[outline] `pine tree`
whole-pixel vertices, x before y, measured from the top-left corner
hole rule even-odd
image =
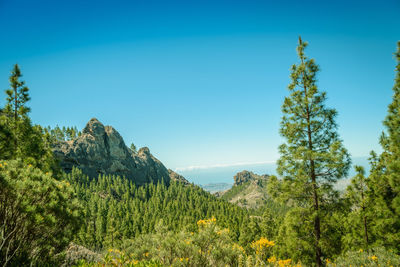
[[[22,75],[18,65],[15,65],[9,78],[10,84],[10,89],[6,90],[6,104],[0,113],[0,149],[1,147],[0,159],[23,159],[24,162],[35,166],[46,172],[51,171],[55,174],[59,174],[60,170],[58,165],[55,160],[50,147],[51,139],[50,135],[39,125],[32,125],[28,115],[30,108],[25,104],[30,100],[28,87],[25,86],[25,82],[20,80]]]
[[[381,135],[380,141],[383,151],[379,157],[372,153],[370,181],[370,187],[373,195],[374,209],[373,233],[376,239],[375,244],[387,247],[394,249],[400,253],[400,42],[398,42],[397,51],[395,55],[397,61],[395,83],[393,89],[392,103],[388,105],[388,113],[383,123],[387,131]]]
[[[131,143],[130,148],[132,152],[136,154],[137,153],[137,149],[135,145],[133,144],[135,143]]]
[[[6,100],[7,101],[4,112],[8,119],[9,125],[13,132],[14,138],[13,137],[14,152],[16,155],[18,148],[18,142],[21,137],[20,131],[21,123],[27,116],[30,110],[31,109],[25,105],[30,99],[28,92],[29,92],[29,87],[25,86],[25,82],[20,80],[22,76],[21,72],[19,68],[18,64],[15,64],[13,69],[9,78],[10,86],[11,88],[6,90],[7,97]]]
[[[333,199],[329,197],[334,194],[333,183],[347,174],[350,164],[350,158],[337,133],[337,125],[335,121],[337,114],[336,110],[325,107],[326,93],[318,91],[316,75],[320,69],[312,59],[307,58],[304,51],[308,44],[300,39],[297,50],[300,61],[298,65],[293,65],[291,69],[291,82],[288,87],[290,94],[284,101],[282,108],[283,116],[281,123],[280,133],[287,141],[279,147],[281,156],[278,162],[277,173],[283,177],[280,196],[291,205],[304,208],[306,214],[311,214],[310,222],[312,220],[315,258],[315,265],[322,266],[321,236],[321,219],[325,216],[322,211],[323,199]]]
[[[351,212],[348,216],[348,227],[350,230],[344,239],[347,240],[348,245],[350,250],[356,247],[362,247],[367,250],[369,245],[370,240],[369,235],[368,219],[368,214],[370,211],[370,191],[368,186],[369,180],[365,175],[365,169],[361,166],[354,166],[357,173],[355,177],[352,178],[351,183],[348,187],[346,191],[346,197],[349,202]]]

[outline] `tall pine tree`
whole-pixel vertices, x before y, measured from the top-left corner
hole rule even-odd
[[[389,247],[400,253],[400,42],[398,42],[397,52],[395,54],[397,62],[396,69],[395,83],[393,89],[394,94],[392,100],[388,107],[388,113],[383,123],[387,131],[382,134],[380,141],[383,151],[378,158],[375,153],[372,154],[374,159],[371,162],[372,168],[370,178],[370,187],[372,191],[374,200],[374,209],[375,221],[374,219],[372,230],[376,240],[374,244]]]
[[[279,147],[281,156],[278,162],[277,173],[283,177],[280,188],[280,197],[292,205],[304,210],[304,215],[309,217],[313,231],[312,235],[315,263],[318,267],[322,265],[321,232],[321,221],[329,211],[324,209],[325,202],[332,200],[335,193],[333,186],[334,182],[347,175],[350,165],[350,158],[339,137],[335,120],[337,114],[336,110],[325,107],[326,93],[318,90],[316,76],[319,69],[313,59],[307,58],[304,51],[308,44],[299,38],[297,51],[300,62],[291,67],[291,82],[288,87],[290,94],[284,101],[282,108],[283,116],[281,123],[280,133],[287,141]]]
[[[51,171],[54,173],[59,173],[59,167],[50,148],[50,135],[45,133],[44,129],[39,125],[32,125],[28,114],[30,110],[26,103],[30,100],[29,93],[29,89],[21,79],[22,75],[17,63],[13,68],[9,78],[10,88],[6,90],[6,104],[4,108],[0,110],[0,159],[23,159],[24,162],[35,166],[46,172]]]
[[[10,84],[10,88],[6,90],[7,98],[6,97],[7,103],[4,112],[8,119],[9,125],[13,132],[14,138],[13,137],[14,153],[16,154],[18,150],[18,142],[21,137],[20,133],[20,129],[22,126],[23,119],[26,118],[30,108],[25,105],[30,99],[29,94],[28,95],[29,90],[24,81],[19,80],[22,76],[19,66],[15,64],[11,72],[9,79]]]

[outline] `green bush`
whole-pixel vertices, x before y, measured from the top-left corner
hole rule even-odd
[[[51,173],[45,173],[31,165],[25,165],[21,160],[11,160],[9,161],[0,161],[0,264],[4,266],[8,264],[20,266],[30,264],[38,265],[42,263],[51,264],[55,259],[60,257],[62,252],[76,231],[79,220],[79,207],[69,183],[52,178]]]
[[[332,263],[327,259],[328,266],[344,267],[353,266],[375,267],[376,266],[400,266],[400,256],[395,254],[392,252],[388,251],[384,248],[375,248],[368,251],[364,251],[361,249],[358,251],[349,251],[343,255],[339,257]]]

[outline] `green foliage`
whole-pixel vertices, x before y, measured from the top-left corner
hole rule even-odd
[[[13,69],[9,78],[10,88],[6,90],[6,104],[4,109],[2,113],[6,117],[7,121],[7,126],[11,129],[13,134],[12,136],[13,150],[14,154],[18,154],[19,150],[19,142],[23,139],[24,127],[25,122],[27,119],[27,115],[30,110],[30,108],[25,105],[30,99],[28,92],[29,90],[27,86],[25,86],[25,82],[20,80],[22,76],[19,66],[15,64]]]
[[[249,181],[238,185],[236,185],[232,186],[229,190],[222,195],[221,198],[225,200],[229,200],[233,198],[244,190],[251,182]]]
[[[63,126],[61,129],[57,124],[55,128],[51,128],[50,126],[46,127],[45,130],[50,135],[52,142],[61,141],[69,141],[81,136],[82,132],[78,130],[76,126],[72,127],[67,127]]]
[[[248,254],[251,250],[251,243],[255,240],[259,239],[261,235],[261,231],[256,218],[252,217],[251,218],[244,220],[242,224],[240,229],[240,233],[239,244],[244,247]]]
[[[305,223],[298,229],[299,231],[292,241],[287,241],[296,244],[302,243],[307,249],[304,251],[313,250],[316,256],[316,264],[320,267],[322,254],[321,249],[321,239],[326,237],[321,235],[321,223],[324,217],[330,216],[333,210],[324,209],[325,205],[332,207],[332,203],[338,195],[333,189],[333,183],[347,174],[350,163],[350,158],[338,135],[335,119],[337,114],[336,110],[325,107],[326,92],[320,92],[316,84],[316,76],[319,70],[313,59],[309,59],[305,56],[304,51],[307,45],[299,37],[299,43],[297,50],[300,61],[299,65],[293,65],[291,71],[291,82],[288,87],[290,95],[286,97],[282,106],[283,117],[281,123],[280,133],[287,141],[279,147],[281,156],[277,163],[278,165],[277,172],[283,177],[282,181],[272,181],[276,186],[271,193],[291,206],[297,207],[295,216],[290,220],[297,218],[299,223]],[[297,221],[293,221],[293,227]],[[310,230],[313,234],[307,234]]]
[[[7,122],[6,118],[3,114],[1,108],[0,111],[0,149],[1,153],[0,155],[0,159],[8,159],[12,158],[13,154],[13,144],[11,141],[13,136],[11,130],[6,123]]]
[[[82,246],[75,244],[71,242],[65,252],[65,256],[63,261],[63,265],[70,266],[78,264],[83,261],[95,263],[96,262],[100,262],[101,260],[101,255],[86,248]]]
[[[346,233],[343,238],[344,244],[348,250],[360,248],[368,249],[370,241],[369,225],[369,221],[371,221],[373,216],[371,206],[372,206],[370,194],[371,194],[370,190],[368,186],[369,180],[365,175],[364,167],[359,166],[354,166],[357,172],[356,176],[352,178],[351,182],[346,191],[346,199],[348,202],[349,208],[349,212],[346,219]]]
[[[79,206],[74,196],[73,191],[68,182],[55,180],[50,173],[45,173],[31,165],[25,165],[21,160],[13,160],[9,161],[0,161],[0,264],[22,265],[29,263],[51,262],[57,253],[61,253],[77,229],[77,224],[79,220]]]
[[[57,174],[59,168],[53,156],[50,146],[50,136],[38,125],[33,126],[28,115],[30,108],[25,105],[30,99],[28,94],[29,90],[25,85],[25,82],[20,81],[21,73],[17,64],[15,65],[10,77],[10,89],[6,90],[7,95],[5,108],[0,111],[0,160],[21,159],[27,164],[31,164],[39,168],[44,171],[51,171]]]
[[[387,248],[393,248],[398,254],[400,250],[400,159],[400,41],[395,55],[397,61],[395,83],[393,89],[394,92],[392,101],[388,108],[388,113],[384,121],[384,125],[387,133],[383,133],[380,141],[383,151],[379,157],[373,152],[371,155],[371,172],[369,180],[369,186],[373,200],[373,209],[374,219],[371,225],[371,230],[375,245],[383,246]]]
[[[154,184],[148,184],[138,187],[133,182],[123,178],[111,176],[101,176],[96,179],[90,179],[77,169],[73,169],[66,177],[77,194],[84,208],[84,222],[77,236],[77,242],[90,248],[99,249],[106,247],[117,247],[122,244],[124,239],[137,237],[141,234],[154,232],[155,226],[161,218],[171,231],[178,231],[186,228],[202,218],[213,216],[218,219],[218,224],[222,227],[226,227],[230,229],[232,237],[236,239],[239,237],[239,229],[242,222],[248,215],[247,211],[235,205],[219,199],[207,192],[196,186],[173,182],[168,186],[162,183]]]
[[[381,154],[371,153],[371,174],[367,178],[362,167],[356,166],[357,173],[343,196],[333,189],[334,183],[348,173],[350,158],[337,133],[336,110],[325,107],[326,93],[319,91],[316,84],[319,67],[303,53],[307,45],[300,38],[298,48],[299,64],[292,66],[290,94],[284,101],[282,108],[283,115],[280,132],[286,142],[279,147],[281,156],[278,162],[278,173],[283,179],[271,176],[266,180],[257,181],[257,191],[253,191],[254,180],[235,186],[219,199],[196,186],[177,182],[137,185],[124,178],[104,175],[91,180],[78,169],[74,169],[62,179],[51,149],[53,142],[73,140],[82,134],[74,127],[45,128],[31,123],[28,113],[29,90],[21,79],[22,73],[16,64],[11,73],[6,105],[0,112],[0,264],[16,266],[28,265],[47,266],[60,265],[97,266],[302,266],[324,265],[329,266],[400,266],[400,206],[400,41],[396,53],[397,65],[393,99],[384,122],[385,130],[380,140],[383,150]],[[254,192],[264,197],[256,203],[256,208],[244,209],[227,202],[235,198],[244,200],[239,204],[249,206],[250,199],[240,197],[247,192]],[[136,147],[132,143],[131,150],[136,154]]]
[[[368,251],[363,251],[362,249],[355,251],[348,251],[343,255],[339,257],[333,262],[327,260],[328,263],[327,266],[337,267],[360,266],[371,267],[380,266],[384,267],[396,266],[400,266],[400,256],[393,253],[384,248],[375,248]]]
[[[17,64],[15,64],[13,69],[9,78],[10,86],[11,88],[6,90],[7,97],[6,99],[7,103],[4,110],[5,113],[14,119],[12,122],[17,123],[18,118],[25,116],[30,112],[30,108],[24,105],[30,100],[30,98],[28,93],[29,89],[25,84],[25,81],[20,81],[22,74]]]
[[[137,149],[135,145],[132,143],[131,142],[130,148],[133,153],[137,153]]]
[[[167,226],[161,221],[157,224],[155,233],[141,235],[133,240],[125,240],[121,250],[115,249],[108,249],[104,257],[103,262],[107,266],[121,265],[128,266],[141,266],[142,263],[145,267],[149,263],[160,263],[156,266],[236,266],[238,263],[238,255],[244,256],[244,250],[231,237],[229,229],[217,226],[215,218],[198,220],[196,229],[192,232],[184,231],[176,232],[168,230]]]

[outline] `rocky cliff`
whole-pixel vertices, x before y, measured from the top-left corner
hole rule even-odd
[[[191,183],[187,180],[181,175],[177,173],[170,169],[168,169],[169,175],[171,180],[174,181],[182,183],[186,185],[190,184]]]
[[[270,176],[266,175],[258,175],[253,173],[246,170],[243,171],[238,173],[234,176],[234,185],[239,185],[245,183],[249,181],[257,181],[269,179],[267,178]]]
[[[89,121],[79,137],[70,141],[62,141],[55,144],[53,149],[54,153],[59,160],[62,168],[65,172],[70,172],[74,166],[80,168],[83,172],[91,177],[96,177],[100,174],[109,174],[123,176],[139,184],[150,182],[154,182],[163,180],[168,183],[171,179],[170,174],[165,166],[157,159],[152,155],[147,147],[142,148],[136,153],[132,152],[125,144],[123,139],[117,131],[112,126],[105,126],[95,118]]]

